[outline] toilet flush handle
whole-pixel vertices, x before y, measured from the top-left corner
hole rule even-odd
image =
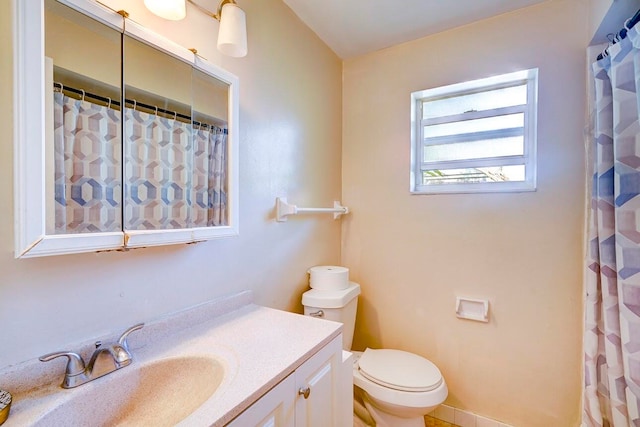
[[[309,313],[310,316],[313,317],[324,317],[324,311],[322,310],[317,310],[319,311]]]

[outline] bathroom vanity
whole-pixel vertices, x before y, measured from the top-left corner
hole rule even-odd
[[[200,426],[341,426],[351,422],[352,367],[350,354],[342,351],[342,324],[253,305],[251,292],[241,292],[147,323],[144,328],[131,334],[128,339],[133,361],[131,365],[72,389],[60,388],[65,368],[64,360],[42,363],[34,359],[0,371],[0,383],[14,395],[10,416],[4,426],[91,425],[129,425],[134,424]],[[91,341],[74,348],[63,349],[79,351],[84,358],[96,348]],[[114,331],[109,337],[96,337],[103,342],[114,341],[121,331]],[[66,342],[60,347],[70,347]]]
[[[348,356],[342,357],[342,342],[340,337],[336,337],[312,356],[286,378],[263,396],[228,425],[235,427],[258,426],[337,426],[348,425],[351,415],[351,408],[345,404],[345,400],[349,400],[352,381],[351,368],[351,355],[345,352]]]

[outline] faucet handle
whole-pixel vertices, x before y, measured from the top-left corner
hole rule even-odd
[[[122,334],[118,340],[118,344],[128,353],[129,351],[127,339],[129,335],[133,332],[143,328],[144,327],[144,323],[140,323],[133,326],[128,329]]]
[[[42,356],[38,359],[43,362],[47,362],[56,358],[64,356],[68,358],[66,369],[66,376],[73,376],[81,374],[85,372],[85,364],[82,358],[79,354],[72,352],[54,352]]]

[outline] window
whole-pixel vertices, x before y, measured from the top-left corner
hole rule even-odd
[[[536,186],[536,122],[537,100],[537,68],[448,86],[425,90],[412,93],[412,161],[411,192],[417,194],[508,191],[534,191]]]

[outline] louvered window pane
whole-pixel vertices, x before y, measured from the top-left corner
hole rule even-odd
[[[469,142],[430,145],[424,146],[424,162],[459,160],[480,159],[493,157],[523,155],[524,153],[524,137],[522,136],[504,138],[488,139]]]
[[[522,128],[524,125],[524,114],[521,113],[490,117],[472,120],[460,121],[449,123],[425,126],[423,135],[425,139],[444,136],[459,135],[487,131],[516,128]]]
[[[527,90],[526,83],[518,86],[504,88],[481,92],[426,101],[423,105],[423,119],[441,117],[452,115],[461,114],[470,111],[481,111],[526,104],[527,100]]]
[[[511,165],[509,166],[471,168],[447,169],[433,169],[423,171],[423,185],[463,184],[474,183],[506,182],[519,181],[525,181],[525,165]]]

